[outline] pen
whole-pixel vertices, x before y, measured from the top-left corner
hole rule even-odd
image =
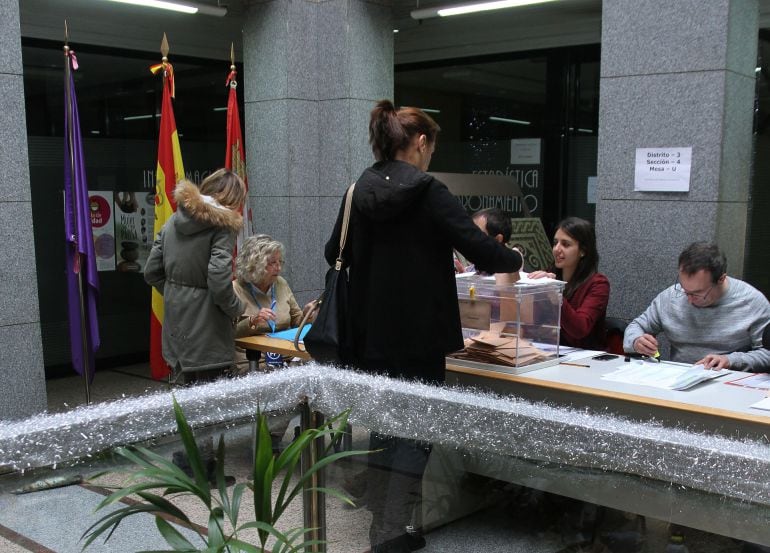
[[[590,368],[590,365],[585,364],[581,364],[568,362],[561,362],[558,364],[563,365],[565,365],[579,367]]]
[[[274,333],[276,329],[276,325],[275,321],[271,320],[267,320],[268,324],[272,332]],[[275,294],[274,293],[272,298],[271,305],[271,310],[275,311],[277,304],[275,296]]]
[[[660,363],[660,353],[657,349],[653,356],[645,356],[645,360],[655,363]]]

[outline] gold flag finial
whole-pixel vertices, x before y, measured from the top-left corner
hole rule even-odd
[[[163,38],[161,44],[160,50],[164,59],[167,58],[169,51],[169,46],[166,34],[164,31]]]
[[[234,45],[231,41],[231,49],[230,53],[231,65],[231,70],[233,70],[235,69],[234,58]]]

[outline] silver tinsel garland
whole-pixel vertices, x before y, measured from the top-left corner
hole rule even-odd
[[[607,414],[599,414],[463,389],[435,387],[313,364],[173,391],[193,427],[234,422],[253,416],[259,406],[263,411],[290,409],[306,398],[311,408],[329,416],[351,408],[350,422],[383,433],[424,440],[466,451],[493,454],[651,478],[737,499],[770,505],[770,447],[765,441],[743,441],[651,423],[638,422]],[[170,392],[82,407],[66,413],[36,416],[22,421],[6,422],[0,427],[0,463],[21,470],[73,462],[120,445],[140,442],[175,432]]]

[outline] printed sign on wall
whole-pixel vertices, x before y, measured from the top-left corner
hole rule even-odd
[[[692,146],[682,148],[636,148],[636,155],[634,191],[674,192],[689,192],[692,154]]]
[[[123,272],[142,272],[153,242],[154,206],[154,193],[143,191],[121,191],[115,193],[115,239],[117,254],[117,270]]]
[[[510,165],[539,165],[541,161],[541,138],[528,138],[526,139],[513,139],[510,141],[511,149]]]
[[[114,224],[112,209],[113,191],[89,191],[89,205],[96,259],[97,271],[111,271],[115,269],[115,247]]]

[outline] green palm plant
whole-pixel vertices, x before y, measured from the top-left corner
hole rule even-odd
[[[215,458],[216,489],[212,492],[200,450],[182,410],[174,398],[173,404],[177,427],[193,473],[192,477],[166,458],[138,445],[120,448],[115,452],[140,468],[127,471],[130,477],[127,485],[113,492],[96,507],[97,511],[133,494],[144,500],[121,508],[102,517],[87,529],[81,538],[85,540],[83,550],[105,533],[105,543],[125,518],[140,513],[154,514],[157,529],[174,552],[249,553],[290,553],[302,551],[321,542],[305,537],[312,529],[296,528],[286,532],[279,531],[275,525],[291,503],[303,493],[304,487],[318,471],[341,458],[369,453],[365,451],[332,451],[346,430],[349,411],[345,411],[332,418],[321,428],[305,429],[280,455],[274,455],[266,416],[258,411],[256,418],[256,433],[252,481],[236,484],[230,492],[226,484],[224,469],[225,452],[224,439],[220,437]],[[203,503],[209,513],[207,533],[198,532],[186,514],[169,499],[181,495],[193,496]],[[330,437],[320,458],[293,482],[293,474],[304,452],[313,446],[317,439]],[[163,517],[174,517],[197,532],[206,547],[200,550]],[[254,496],[254,520],[240,524],[241,499],[248,489]],[[257,529],[259,545],[247,543],[238,534],[248,529]],[[316,491],[334,496],[351,505],[350,499],[336,490],[327,488],[310,488]],[[273,549],[267,549],[267,542],[271,535],[274,539]],[[225,520],[229,522],[230,531],[226,531]],[[280,484],[274,498],[274,486]]]

